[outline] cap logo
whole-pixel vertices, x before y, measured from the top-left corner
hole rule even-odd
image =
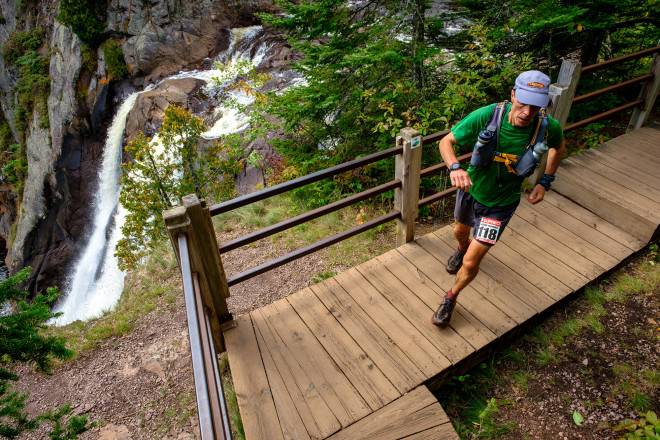
[[[528,86],[539,88],[544,88],[546,87],[542,84],[537,82],[528,82],[527,85]]]

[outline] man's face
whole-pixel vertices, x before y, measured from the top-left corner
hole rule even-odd
[[[515,91],[511,90],[511,100],[512,104],[508,119],[509,119],[509,123],[517,127],[525,127],[531,124],[541,107],[520,103],[515,97]]]

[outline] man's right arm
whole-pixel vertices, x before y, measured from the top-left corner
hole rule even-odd
[[[455,153],[454,146],[458,143],[452,132],[451,132],[439,141],[439,151],[448,169],[453,164],[458,162],[458,159]],[[450,175],[452,186],[453,186],[459,189],[468,190],[473,184],[468,173],[462,169],[451,171]]]

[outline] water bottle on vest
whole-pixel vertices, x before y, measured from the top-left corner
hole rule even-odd
[[[541,141],[536,143],[533,147],[527,147],[517,162],[514,168],[517,174],[523,177],[527,177],[532,174],[539,164],[543,155],[548,151],[549,147],[545,141]]]
[[[491,163],[495,155],[494,134],[491,130],[485,129],[479,133],[477,143],[476,141],[470,163],[474,167],[480,167]]]

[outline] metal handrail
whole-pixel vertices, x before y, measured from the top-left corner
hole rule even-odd
[[[229,418],[219,371],[217,364],[211,329],[207,310],[203,305],[200,292],[198,274],[192,272],[187,238],[186,234],[179,234],[178,239],[180,258],[180,266],[182,275],[192,361],[200,430],[202,440],[231,440],[231,432],[229,424]]]

